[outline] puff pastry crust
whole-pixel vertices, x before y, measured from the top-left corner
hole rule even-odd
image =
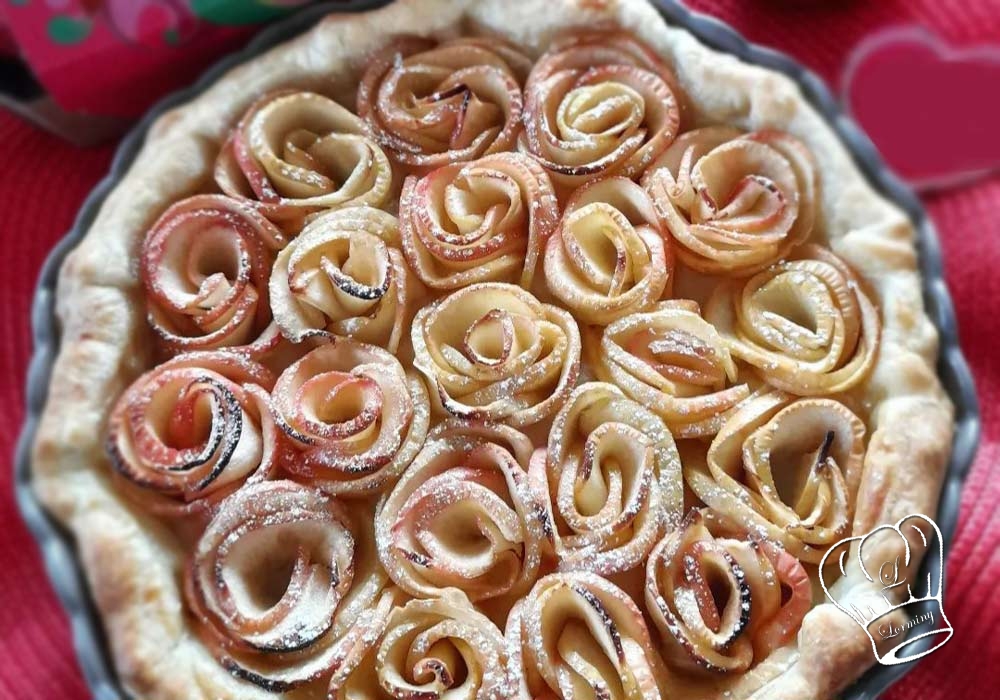
[[[56,304],[63,335],[33,453],[34,486],[50,511],[73,533],[123,684],[142,698],[571,698],[830,698],[874,663],[868,639],[850,617],[805,590],[811,564],[838,538],[935,508],[952,438],[953,410],[935,374],[937,334],[923,307],[912,223],[870,187],[830,128],[786,77],[709,49],[665,21],[645,0],[401,0],[376,12],[331,15],[306,33],[231,70],[195,98],[163,115],[61,271]],[[830,589],[845,606],[872,594],[870,582],[847,575]],[[696,570],[729,588],[729,603],[717,604]],[[724,270],[728,279],[710,294],[705,283]],[[684,491],[703,507],[684,517]]]

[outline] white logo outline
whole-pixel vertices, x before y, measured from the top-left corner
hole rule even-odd
[[[942,536],[937,524],[930,518],[917,512],[903,517],[894,524],[883,524],[866,534],[842,539],[830,547],[824,555],[819,565],[819,580],[824,593],[831,602],[860,626],[868,637],[877,660],[884,665],[894,665],[911,662],[923,657],[938,649],[950,640],[955,632],[944,611],[942,599],[944,557]],[[895,531],[903,539],[904,547],[902,566],[909,566],[912,555],[909,542],[901,528],[910,519],[921,520],[930,526],[937,541],[939,574],[935,591],[933,586],[931,571],[926,576],[927,594],[922,597],[915,595],[909,581],[899,579],[899,556],[893,561],[884,562],[878,572],[878,582],[869,572],[862,556],[862,546],[867,539],[880,532]],[[867,611],[861,611],[854,602],[847,608],[830,593],[823,573],[834,550],[840,550],[837,565],[841,576],[846,575],[845,561],[849,555],[851,542],[858,542],[858,561],[860,570],[871,584],[880,585],[879,593],[887,608],[878,613],[869,603]],[[875,639],[869,628],[874,621],[900,608],[929,601],[936,602],[943,626],[937,627],[913,637],[907,637],[883,654],[879,653]],[[912,655],[899,655],[900,651],[922,639],[937,635],[946,635],[943,639],[924,650]],[[900,603],[893,604],[886,591],[906,584],[907,599]],[[880,633],[885,638],[893,637],[923,621],[919,617],[910,620],[905,627],[899,630],[890,630],[893,634]],[[918,534],[924,546],[928,546],[929,534],[915,524],[909,523],[909,527]],[[928,618],[933,624],[933,611]],[[891,582],[886,574],[891,573]]]

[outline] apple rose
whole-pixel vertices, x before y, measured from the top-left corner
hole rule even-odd
[[[384,590],[385,580],[373,555],[370,529],[354,523],[340,503],[316,490],[290,481],[270,481],[248,485],[225,499],[195,546],[185,580],[185,601],[196,618],[199,635],[224,668],[237,677],[277,694],[310,683],[340,667],[357,663],[356,658],[364,653],[368,642],[382,633],[392,607],[392,595]]]
[[[681,528],[669,534],[656,547],[647,561],[645,594],[647,610],[660,631],[666,662],[688,670],[739,673],[765,658],[774,650],[792,641],[812,603],[812,585],[801,563],[785,550],[763,538],[713,536],[701,511],[691,510]]]
[[[283,335],[295,342],[299,342],[322,331],[382,346],[395,353],[412,316],[414,297],[419,296],[419,287],[407,267],[399,246],[398,222],[392,215],[370,207],[350,207],[319,214],[278,254],[270,279],[270,297],[275,320]]]
[[[865,455],[865,424],[842,403],[826,398],[794,399],[777,391],[752,398],[732,416],[712,441],[703,464],[685,462],[685,478],[692,491],[707,505],[753,532],[761,532],[803,561],[816,564],[828,547],[849,534]]]
[[[388,198],[393,176],[389,160],[379,146],[364,134],[363,121],[328,97],[311,92],[279,91],[260,98],[246,112],[223,146],[215,166],[215,179],[222,191],[229,196],[252,203],[267,217],[293,231],[300,229],[305,217],[321,210],[350,205],[381,206]]]
[[[586,184],[574,193],[567,205],[557,232],[547,242],[544,263],[545,277],[549,290],[583,322],[604,325],[625,314],[645,310],[670,291],[673,254],[649,198],[639,185],[624,177],[614,177]]]
[[[599,379],[615,384],[629,397],[658,414],[667,424],[676,439],[694,438],[714,435],[734,408],[751,394],[746,384],[737,384],[737,368],[726,341],[715,328],[701,317],[697,303],[686,300],[670,300],[662,303],[649,312],[631,314],[613,322],[605,329],[598,345],[592,347],[592,368]]]
[[[272,403],[278,425],[288,437],[289,454],[282,464],[286,470],[332,494],[358,496],[380,492],[393,482],[419,451],[424,441],[429,421],[429,406],[427,394],[419,378],[405,372],[396,358],[381,348],[338,337],[327,344],[319,346],[291,365],[279,376],[272,393]]]
[[[793,259],[778,263],[746,280],[735,280],[718,286],[706,309],[706,317],[729,342],[733,354],[754,367],[769,384],[793,394],[809,396],[839,393],[857,386],[869,373],[877,357],[881,328],[879,312],[861,287],[857,277],[844,261],[820,246],[807,245]]]
[[[638,567],[667,527],[681,522],[683,493],[680,457],[670,432],[656,415],[627,397],[613,385],[593,382],[578,386],[553,421],[547,452],[539,450],[531,460],[529,479],[545,509],[551,540],[561,569],[582,569],[607,575]]]
[[[424,38],[404,37],[392,42],[370,60],[358,87],[357,110],[375,140],[388,150],[397,161],[411,167],[426,170],[457,162],[473,160],[483,155],[511,150],[520,129],[523,104],[521,85],[530,62],[512,46],[496,38],[460,38],[440,43]]]
[[[525,129],[520,138],[519,148],[533,156],[550,172],[557,183],[576,186],[584,180],[618,174],[627,177],[636,177],[670,145],[679,130],[680,119],[673,74],[654,52],[629,34],[617,31],[585,31],[556,40],[534,66],[525,88]]]
[[[753,273],[785,257],[792,248],[804,242],[813,229],[818,193],[817,167],[810,152],[797,138],[781,132],[761,131],[747,134],[728,127],[708,127],[684,133],[646,171],[643,182],[666,226],[678,244],[677,255],[685,265],[704,273],[732,275]]]
[[[539,580],[526,598],[515,607],[507,621],[506,637],[511,657],[512,676],[521,682],[514,697],[524,700],[532,698],[550,698],[558,700],[668,700],[665,685],[667,672],[653,645],[641,611],[627,594],[605,579],[591,573],[576,572],[551,574]]]
[[[268,478],[276,466],[277,432],[269,410],[267,392],[275,381],[268,369],[238,354],[222,352],[198,352],[177,356],[139,377],[119,398],[109,418],[107,449],[116,472],[126,479],[121,483],[127,494],[143,505],[146,510],[161,515],[182,516],[211,510],[218,501],[246,481],[251,482]]]
[[[140,272],[147,296],[148,320],[162,347],[170,354],[227,347],[257,357],[274,348],[281,336],[272,321],[267,286],[274,253],[285,241],[280,231],[251,207],[220,195],[198,195],[175,203],[159,219],[145,237],[140,258]]]
[[[511,427],[500,425],[447,421],[434,429],[421,451],[380,506],[375,522],[380,559],[394,582],[411,595],[421,597],[440,596],[446,588],[457,588],[475,603],[500,597],[520,597],[534,582],[539,567],[543,525],[528,485],[525,471],[533,447],[529,439]]]
[[[384,633],[375,646],[351,669],[345,665],[331,678],[328,700],[443,700],[454,697],[470,700],[504,700],[511,697],[510,683],[507,671],[507,654],[502,633],[493,622],[477,611],[459,594],[450,590],[443,597],[431,600],[412,600],[393,610]]]
[[[479,420],[504,421],[516,427],[539,422],[556,411],[572,389],[579,371],[581,340],[575,321],[569,313],[553,306],[542,304],[525,290],[509,284],[485,283],[466,287],[419,311],[413,322],[412,339],[415,354],[414,365],[426,377],[444,410],[457,417]]]
[[[403,249],[414,271],[425,284],[436,289],[456,289],[478,282],[494,281],[515,282],[530,290],[540,253],[558,222],[558,204],[548,175],[532,158],[516,153],[501,153],[485,156],[472,162],[446,165],[419,179],[411,176],[404,185],[400,208]]]

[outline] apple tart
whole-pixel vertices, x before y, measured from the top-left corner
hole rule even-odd
[[[74,533],[120,678],[136,697],[376,700],[634,700],[833,697],[876,660],[864,631],[818,592],[820,560],[834,543],[915,512],[934,512],[951,441],[953,410],[936,377],[937,335],[923,308],[911,224],[868,186],[837,138],[788,79],[705,48],[641,0],[528,2],[401,0],[373,13],[331,15],[305,34],[233,69],[195,99],[162,116],[61,273],[58,298],[62,342],[34,452],[35,486],[52,513]],[[840,602],[865,599],[876,585],[848,570],[829,589]]]

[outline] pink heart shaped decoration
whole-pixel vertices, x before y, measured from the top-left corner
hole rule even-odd
[[[860,124],[896,172],[919,190],[936,189],[964,183],[1000,169],[1000,45],[971,48],[952,48],[924,29],[916,27],[893,27],[878,32],[865,39],[853,51],[844,75],[843,98],[849,112]]]

